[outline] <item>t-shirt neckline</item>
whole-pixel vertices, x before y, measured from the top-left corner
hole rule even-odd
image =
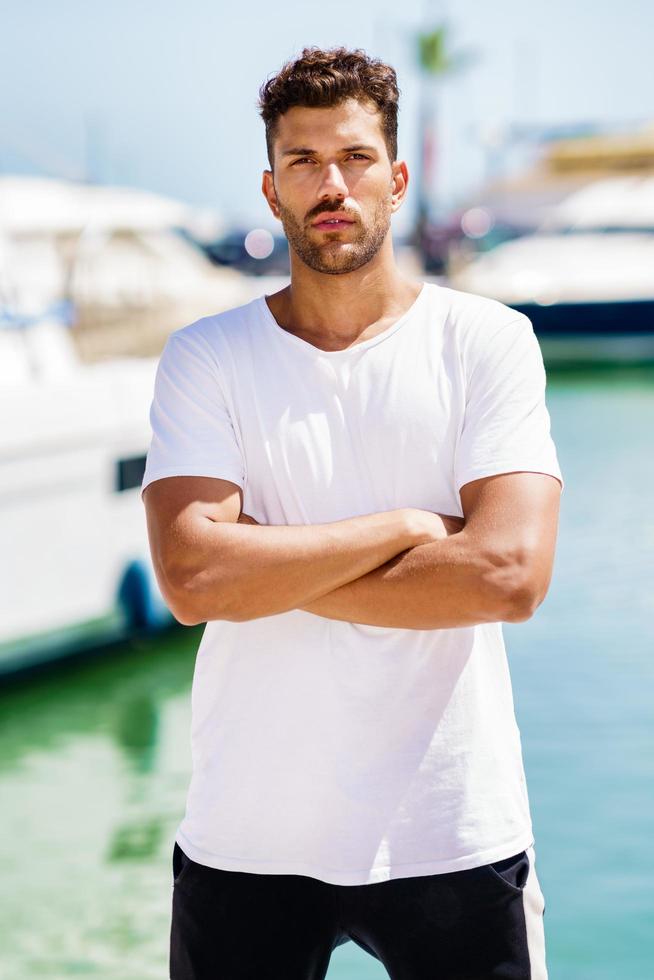
[[[387,328],[374,336],[344,349],[332,351],[324,350],[285,330],[276,320],[266,301],[266,294],[259,296],[258,302],[265,321],[278,335],[297,348],[315,356],[324,356],[328,358],[341,358],[354,355],[356,352],[370,348],[380,343],[395,333],[416,311],[422,302],[427,291],[427,283],[423,282],[421,290],[408,309]]]

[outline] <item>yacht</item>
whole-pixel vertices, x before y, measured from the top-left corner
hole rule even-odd
[[[556,204],[534,232],[503,243],[481,254],[449,277],[454,288],[495,298],[530,317],[548,364],[587,362],[628,363],[654,361],[654,175],[625,175],[595,180]]]
[[[252,280],[231,270],[217,270],[200,249],[178,232],[198,218],[191,209],[173,200],[127,188],[101,188],[44,178],[0,177],[0,541],[2,552],[0,599],[0,674],[12,672],[138,632],[162,628],[173,620],[161,596],[151,564],[140,488],[150,436],[149,413],[159,353],[171,329],[251,298]]]
[[[149,414],[157,358],[117,358],[88,365],[81,364],[62,312],[50,314],[19,325],[0,328],[0,536],[3,557],[0,596],[0,675],[108,641],[164,626],[173,620],[162,599],[151,565],[140,487],[150,435]]]

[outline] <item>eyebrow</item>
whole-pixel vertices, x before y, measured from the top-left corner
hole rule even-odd
[[[282,151],[282,157],[291,156],[317,155],[320,151],[304,147],[295,147]],[[370,145],[358,144],[353,145],[341,148],[341,152],[352,152],[362,150],[377,152],[376,148]]]

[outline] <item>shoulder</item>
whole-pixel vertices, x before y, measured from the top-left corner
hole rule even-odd
[[[469,293],[446,286],[433,286],[436,291],[434,301],[441,304],[440,316],[444,318],[444,330],[453,354],[461,364],[466,374],[470,372],[478,362],[508,351],[516,344],[529,346],[535,339],[532,324],[528,317],[498,300],[478,294]]]
[[[439,285],[435,287],[440,302],[446,310],[449,328],[457,333],[461,341],[478,334],[487,337],[506,326],[513,323],[525,328],[531,326],[528,317],[498,300],[483,295],[466,292],[449,287]]]
[[[261,296],[238,306],[213,314],[202,317],[171,332],[167,341],[171,346],[185,348],[203,348],[218,355],[224,353],[225,349],[237,343],[260,316]]]

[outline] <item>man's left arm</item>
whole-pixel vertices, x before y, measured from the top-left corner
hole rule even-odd
[[[325,617],[376,626],[422,629],[445,629],[499,621],[518,622],[528,619],[545,597],[551,580],[558,524],[561,485],[555,477],[546,474],[521,472],[496,475],[467,483],[460,492],[466,522],[463,529],[439,541],[413,548],[364,576],[314,601],[303,609]]]
[[[326,618],[389,628],[445,629],[498,621],[519,622],[528,619],[544,599],[551,579],[558,526],[561,485],[556,476],[533,472],[511,472],[474,480],[461,487],[460,496],[466,521],[463,528],[437,541],[409,549],[380,567],[300,608]]]

